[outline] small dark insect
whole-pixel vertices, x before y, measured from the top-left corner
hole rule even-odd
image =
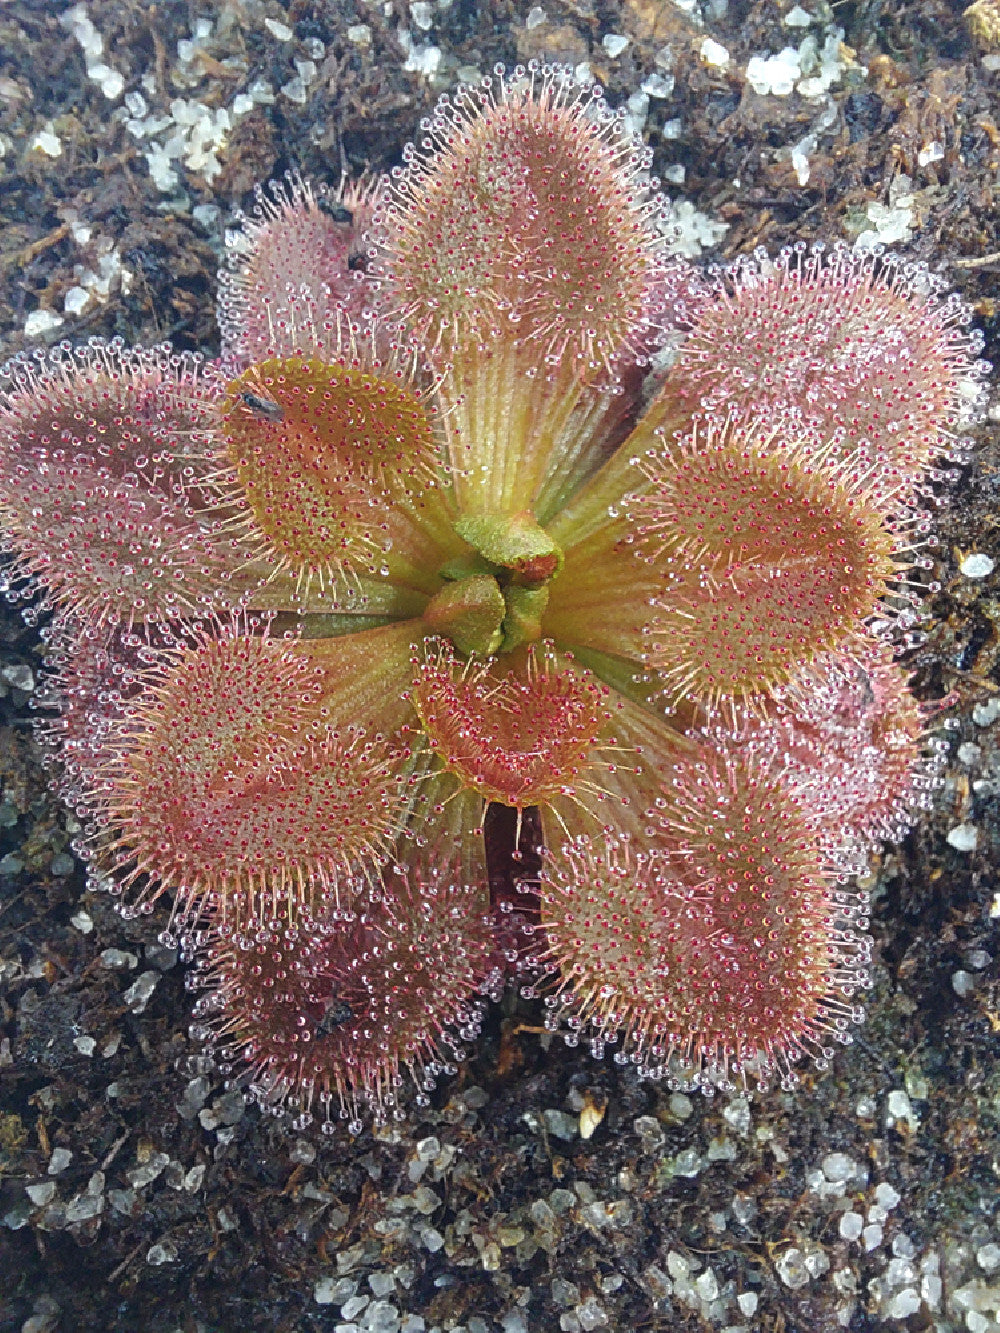
[[[280,404],[261,397],[253,393],[244,391],[240,396],[242,401],[247,408],[256,415],[274,423],[280,423],[284,418],[284,409]]]
[[[316,200],[318,208],[334,221],[349,225],[353,223],[353,212],[338,200],[320,195]]]
[[[861,703],[861,707],[866,708],[870,708],[875,704],[876,699],[870,675],[864,671],[862,667],[856,666],[856,679],[863,692]]]
[[[353,211],[340,201],[329,197],[318,196],[316,203],[319,208],[335,222],[349,226],[354,226],[355,218]],[[347,266],[350,271],[355,272],[359,271],[367,272],[369,267],[369,257],[366,249],[362,249],[359,242],[350,249],[347,259]]]
[[[354,1016],[352,1008],[347,1001],[337,996],[333,996],[327,1004],[325,1011],[316,1028],[317,1035],[322,1036],[330,1035],[337,1028],[350,1021]]]

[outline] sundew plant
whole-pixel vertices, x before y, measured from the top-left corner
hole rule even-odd
[[[296,179],[260,190],[220,276],[220,358],[96,342],[19,356],[5,366],[0,413],[0,514],[12,593],[44,594],[52,669],[44,724],[57,788],[77,813],[92,881],[119,896],[123,915],[170,903],[163,937],[194,959],[195,1031],[227,1073],[297,1125],[398,1116],[407,1081],[422,1100],[477,1034],[486,1002],[511,979],[544,1002],[547,1029],[679,1087],[793,1084],[802,1059],[824,1064],[860,1018],[870,967],[866,896],[851,882],[877,844],[900,837],[937,784],[940,756],[896,658],[915,638],[947,467],[980,409],[985,368],[966,308],[924,267],[881,252],[799,247],[706,271],[670,258],[671,225],[643,148],[600,96],[561,68],[529,65],[444,96],[391,176],[326,192]],[[483,828],[491,803],[541,831],[513,902],[490,890]]]

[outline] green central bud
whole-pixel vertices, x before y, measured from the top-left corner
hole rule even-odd
[[[528,510],[512,515],[473,515],[460,518],[455,525],[455,530],[478,554],[493,565],[508,572],[522,586],[536,586],[546,583],[559,572],[563,564],[562,552]]]
[[[505,602],[496,579],[488,574],[475,574],[457,581],[449,582],[429,601],[424,613],[424,620],[433,631],[450,639],[461,654],[488,656],[498,651],[503,641],[502,625],[506,614]]]
[[[471,515],[457,520],[454,531],[472,548],[467,554],[447,562],[438,573],[445,584],[425,608],[424,620],[433,631],[449,638],[461,654],[487,656],[539,640],[542,634],[541,621],[549,599],[548,583],[563,567],[563,552],[527,510],[514,515]]]

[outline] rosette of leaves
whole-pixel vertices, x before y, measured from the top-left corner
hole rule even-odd
[[[830,857],[842,830],[900,828],[924,744],[891,652],[919,614],[909,570],[926,561],[928,469],[975,413],[983,370],[966,312],[923,268],[834,249],[754,259],[706,279],[671,257],[671,217],[649,174],[650,156],[599,94],[559,68],[530,66],[445,96],[391,177],[330,196],[296,181],[261,192],[220,280],[221,361],[95,343],[9,362],[0,410],[0,517],[16,578],[45,594],[62,615],[52,748],[64,757],[94,866],[135,911],[171,893],[174,930],[190,940],[201,916],[225,939],[308,929],[359,937],[358,920],[420,954],[411,894],[395,892],[419,857],[490,907],[482,829],[488,803],[539,811],[546,862],[536,959],[571,1041],[585,1029],[598,1050],[618,1035],[644,1072],[712,1083],[747,1079],[846,1038],[866,958]],[[847,759],[842,742],[859,692],[829,684],[838,724],[795,712],[817,681],[850,681],[879,655],[879,726],[858,722],[873,747],[892,737],[893,816],[852,818],[851,797],[812,810],[808,795]],[[739,967],[775,931],[775,961],[754,973],[752,1004]],[[310,1062],[309,1079],[356,1102],[356,1081]],[[338,995],[322,996],[323,964],[308,995],[309,1023],[322,1025]],[[734,890],[718,822],[724,820],[747,881]],[[440,950],[407,965],[429,995]],[[669,340],[680,348],[669,371],[654,371],[653,354]],[[768,836],[789,829],[787,855],[767,861]],[[495,985],[470,967],[470,992]]]

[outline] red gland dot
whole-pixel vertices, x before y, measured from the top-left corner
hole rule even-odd
[[[773,261],[763,252],[741,259],[714,279],[710,296],[698,313],[670,381],[672,389],[712,411],[729,411],[747,417],[796,412],[805,428],[812,429],[828,458],[850,460],[875,501],[884,504],[896,496],[910,501],[926,467],[937,457],[954,453],[954,434],[974,423],[984,406],[985,363],[977,360],[983,346],[981,333],[967,329],[973,312],[924,266],[894,256],[853,251],[841,243],[826,251],[820,246],[783,251]]]
[[[207,477],[222,385],[195,357],[159,349],[130,351],[95,341],[74,351],[60,346],[43,358],[16,357],[2,369],[8,384],[0,393],[0,523],[16,556],[14,573],[43,581],[54,601],[84,620],[138,622],[174,619],[195,613],[222,592],[232,569],[242,562],[220,524],[203,513],[208,503]]]
[[[774,1073],[791,1082],[793,1064],[806,1054],[823,1064],[832,1053],[828,1042],[849,1040],[849,1025],[863,1016],[850,997],[868,985],[869,941],[859,930],[865,905],[861,897],[837,892],[826,875],[815,830],[780,780],[752,758],[706,751],[705,758],[676,764],[651,819],[643,851],[609,831],[603,840],[579,839],[547,857],[541,888],[541,922],[547,941],[542,961],[556,975],[549,1024],[587,1035],[598,1052],[621,1040],[618,1060],[635,1062],[644,1076],[712,1086],[768,1080]]]
[[[406,161],[374,218],[383,249],[380,265],[388,294],[403,317],[429,345],[495,335],[511,341],[535,341],[554,360],[574,356],[605,365],[648,340],[651,327],[658,322],[665,269],[664,238],[656,225],[656,204],[649,187],[647,151],[601,103],[598,90],[579,86],[570,71],[555,69],[508,81],[502,75],[440,99],[418,148],[408,147]]]
[[[346,184],[334,194],[293,177],[286,183],[257,188],[255,208],[249,217],[242,217],[242,229],[227,236],[227,265],[219,276],[219,317],[224,355],[244,364],[302,352],[305,348],[325,346],[328,332],[344,316],[357,322],[372,298],[371,284],[366,280],[368,244],[364,237],[371,220],[374,188],[371,183]]]
[[[813,465],[792,439],[784,446],[767,431],[711,423],[687,439],[641,461],[649,487],[628,501],[633,540],[660,582],[644,632],[646,664],[658,671],[672,694],[710,703],[767,692],[784,683],[822,652],[861,632],[898,571],[892,555],[898,541],[878,511],[837,477]]]
[[[387,511],[394,501],[429,484],[437,452],[430,409],[422,403],[419,390],[389,374],[372,373],[346,360],[333,364],[293,358],[256,364],[230,384],[221,420],[227,461],[234,471],[235,489],[247,507],[244,538],[261,546],[259,554],[296,574],[306,587],[314,580],[322,586],[373,567],[389,544]]]
[[[141,699],[129,709],[116,750],[92,799],[103,831],[94,841],[98,861],[114,863],[118,882],[126,888],[148,876],[136,903],[144,911],[166,889],[178,893],[176,912],[183,920],[204,906],[212,906],[220,920],[239,924],[250,913],[253,894],[281,903],[292,920],[300,906],[315,911],[338,905],[353,879],[388,854],[407,816],[406,749],[351,728],[336,730],[325,720],[324,698],[334,688],[326,672],[290,645],[233,631],[215,639],[203,638],[171,654]]]
[[[399,1095],[408,1076],[424,1106],[439,1074],[452,1073],[464,1054],[462,1043],[478,1035],[483,995],[496,986],[486,888],[452,878],[445,864],[433,872],[401,865],[390,871],[379,901],[364,910],[340,912],[322,920],[301,916],[292,924],[280,911],[273,918],[250,923],[245,933],[210,931],[204,949],[202,985],[206,988],[196,1007],[194,1035],[207,1042],[219,1061],[245,1063],[250,1091],[267,1109],[295,1109],[299,1129],[321,1113],[325,1131],[333,1131],[335,1118],[349,1120],[352,1133],[361,1132],[363,1116],[371,1115],[378,1124],[403,1115]]]
[[[612,715],[609,688],[545,651],[475,662],[457,663],[450,645],[435,640],[419,668],[410,694],[429,745],[445,770],[456,776],[463,787],[474,790],[487,801],[521,809],[533,805],[549,805],[562,796],[584,800],[598,789],[593,776],[601,765],[601,752],[613,748],[606,734]]]

